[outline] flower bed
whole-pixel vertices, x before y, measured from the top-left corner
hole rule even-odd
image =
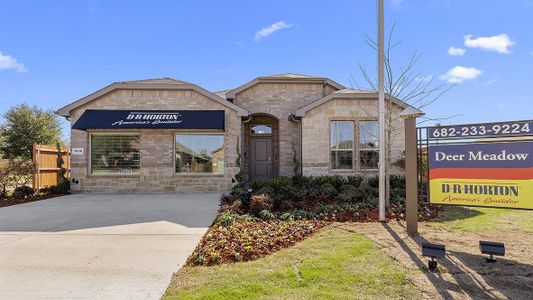
[[[38,201],[52,198],[65,195],[69,193],[52,193],[48,192],[46,193],[41,193],[38,195],[34,195],[22,198],[17,198],[11,197],[3,199],[0,199],[0,207],[6,207],[25,203]]]
[[[240,184],[235,186],[230,193],[222,196],[221,203],[221,212],[228,212],[240,215],[248,215],[265,220],[277,219],[281,220],[316,219],[333,219],[337,221],[377,221],[378,197],[378,177],[365,178],[357,176],[324,176],[312,177],[296,176],[291,178],[287,177],[279,177],[261,181],[254,181],[249,184]],[[390,185],[390,204],[387,219],[403,219],[405,214],[405,178],[401,176],[391,176]],[[419,209],[420,219],[424,220],[435,217],[438,211],[437,207],[430,207],[428,203],[422,202]]]
[[[270,220],[272,221],[245,221],[236,222],[228,226],[221,223],[212,226],[208,231],[187,261],[187,265],[213,265],[218,264],[253,260],[292,245],[302,240],[314,232],[328,224],[326,221],[308,220],[288,221]]]
[[[364,178],[355,176],[349,177],[334,176],[300,177],[280,177],[262,181],[255,181],[249,184],[237,184],[230,193],[222,196],[220,212],[216,220],[188,260],[188,265],[209,265],[254,260],[292,245],[332,222],[379,222],[378,203],[378,177]],[[405,214],[405,178],[398,176],[391,176],[391,201],[386,220],[403,219]],[[419,219],[426,220],[435,217],[438,209],[421,202],[419,210]]]

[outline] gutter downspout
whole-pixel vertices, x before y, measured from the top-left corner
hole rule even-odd
[[[300,174],[303,175],[303,128],[301,118],[299,119],[298,120],[294,113],[291,113],[289,116],[289,121],[295,122],[299,123],[299,150],[300,170]],[[324,93],[325,91],[325,84],[324,86]]]

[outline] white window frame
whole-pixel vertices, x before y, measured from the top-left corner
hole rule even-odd
[[[173,131],[173,171],[175,176],[208,176],[221,177],[225,176],[226,172],[226,161],[227,163],[226,154],[226,136],[224,131],[197,131],[199,132],[191,131],[182,132],[180,131]],[[176,172],[176,136],[178,135],[218,135],[218,136],[222,135],[223,139],[224,157],[224,171],[221,173],[217,173],[211,172],[213,173],[201,172]]]
[[[89,149],[87,158],[88,162],[88,168],[87,172],[89,176],[93,177],[104,176],[114,176],[135,177],[139,177],[141,169],[141,162],[142,158],[140,148],[139,151],[139,159],[140,163],[139,168],[139,172],[130,174],[126,174],[117,172],[109,173],[93,173],[92,168],[92,136],[95,135],[108,136],[112,135],[123,136],[137,136],[141,138],[140,132],[88,132],[88,143]]]
[[[355,171],[357,167],[356,164],[355,150],[356,144],[355,146],[356,136],[356,121],[352,119],[330,119],[329,122],[328,134],[329,138],[329,142],[328,157],[329,167],[330,171],[335,172],[351,172]],[[332,147],[332,141],[331,130],[333,122],[348,122],[352,123],[352,149],[345,149],[339,150],[341,149],[333,150]],[[347,152],[351,150],[352,152],[352,167],[348,169],[342,169],[334,168],[331,159],[331,151],[342,151]]]
[[[360,155],[361,151],[373,151],[378,153],[379,156],[379,148],[374,150],[370,148],[362,148],[359,146],[361,143],[360,138],[361,123],[364,122],[378,122],[378,120],[374,118],[369,118],[371,119],[361,119],[357,121],[357,127],[358,125],[357,132],[357,166],[358,170],[365,171],[378,171],[379,169],[379,159],[378,162],[378,167],[376,168],[363,168],[361,164],[361,160]],[[378,131],[379,129],[379,123],[378,125]]]

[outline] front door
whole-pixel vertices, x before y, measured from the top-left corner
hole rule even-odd
[[[250,174],[250,180],[261,179],[269,179],[272,175],[272,140],[271,136],[266,138],[252,138],[251,141]]]

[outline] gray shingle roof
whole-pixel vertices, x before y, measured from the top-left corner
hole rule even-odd
[[[355,89],[345,88],[347,89],[342,89],[334,92],[332,93],[340,94],[357,93],[374,93],[375,91],[359,89]]]
[[[279,78],[320,78],[322,77],[307,75],[292,73],[283,73],[281,74],[276,74],[268,76],[264,76],[266,77]]]
[[[121,83],[130,84],[128,83],[135,84],[139,84],[137,83],[144,84],[142,83],[151,84],[190,84],[189,82],[178,80],[171,78],[166,77],[164,78],[156,78],[150,79],[136,80],[120,82]]]

